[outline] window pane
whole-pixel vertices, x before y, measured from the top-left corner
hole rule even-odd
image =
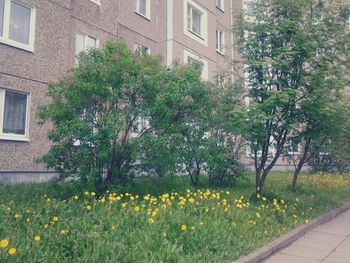
[[[138,9],[137,11],[142,14],[145,15],[146,15],[146,0],[138,0]]]
[[[4,114],[3,133],[11,133],[21,135],[25,135],[26,116],[27,100],[27,95],[25,94],[7,91],[5,93],[5,103]]]
[[[77,57],[80,53],[80,52],[84,51],[84,48],[85,36],[82,35],[78,33],[76,36],[76,48],[75,53]]]
[[[29,44],[29,40],[30,20],[31,10],[28,8],[18,4],[14,2],[11,2],[10,22],[10,26],[9,37],[11,39],[22,43]]]
[[[88,37],[88,41],[86,45],[86,49],[92,48],[96,48],[96,39],[92,38],[93,37]]]
[[[201,31],[200,26],[201,18],[201,14],[196,11],[197,10],[192,9],[192,28],[193,32],[197,33],[196,34],[200,35]]]
[[[191,22],[192,24],[191,12],[192,14],[192,9],[190,5],[188,5],[187,8],[187,28],[191,30],[192,27]]]
[[[3,34],[3,27],[4,11],[4,1],[6,0],[0,0],[0,36],[4,35]]]

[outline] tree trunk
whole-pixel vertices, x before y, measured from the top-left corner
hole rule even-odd
[[[300,173],[304,164],[305,164],[308,152],[309,146],[310,146],[311,138],[308,138],[305,143],[304,152],[303,150],[303,155],[300,159],[296,168],[294,172],[292,184],[292,191],[296,191],[297,183]]]

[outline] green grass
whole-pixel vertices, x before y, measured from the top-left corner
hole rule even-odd
[[[101,195],[84,194],[85,190],[72,183],[50,183],[39,185],[0,186],[0,241],[9,240],[8,246],[0,249],[0,262],[229,262],[260,247],[281,235],[323,213],[350,201],[350,175],[330,174],[302,175],[298,190],[295,194],[289,190],[291,175],[286,173],[274,173],[269,176],[265,190],[265,196],[255,203],[253,196],[254,187],[252,174],[245,180],[241,180],[226,188],[197,189],[191,188],[187,177],[152,178],[141,178]],[[16,248],[16,252],[13,256],[8,253],[11,248]],[[34,241],[34,236],[40,236],[40,241]],[[56,215],[59,221],[53,220]],[[4,247],[6,242],[0,242]]]

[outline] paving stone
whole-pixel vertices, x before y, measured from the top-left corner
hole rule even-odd
[[[349,263],[350,261],[350,256],[342,253],[333,252],[335,253],[330,254],[324,261],[324,262],[328,261],[330,262],[345,263]]]
[[[315,231],[323,233],[327,233],[337,235],[343,236],[345,237],[349,235],[350,233],[350,223],[344,220],[344,218],[343,218],[324,224],[316,228]]]
[[[317,263],[321,261],[313,259],[308,258],[304,258],[296,256],[288,255],[279,253],[275,255],[264,261],[264,263]]]
[[[301,246],[293,244],[292,245],[280,251],[281,254],[293,255],[305,258],[318,259],[320,260],[324,258],[332,252],[333,248],[325,249],[319,249]]]
[[[339,247],[336,248],[336,252],[337,252],[349,255],[349,259],[350,257],[350,238],[348,237],[345,241],[340,244]],[[350,260],[349,261],[350,263]]]
[[[297,240],[294,244],[300,246],[312,248],[324,250],[328,250],[331,248],[335,249],[335,248],[346,238],[342,236],[323,233],[317,232],[314,230],[307,235]]]

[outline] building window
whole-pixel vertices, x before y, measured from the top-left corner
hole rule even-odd
[[[196,55],[185,50],[184,51],[184,63],[192,66],[196,68],[200,67],[201,71],[202,69],[201,76],[202,80],[208,81],[208,61]]]
[[[76,47],[75,51],[76,59],[76,64],[78,61],[78,57],[81,52],[85,52],[92,48],[97,48],[98,46],[98,40],[95,38],[83,33],[77,33],[76,36]]]
[[[216,6],[222,11],[224,11],[224,0],[216,0]]]
[[[35,8],[30,7],[19,2],[11,0],[0,0],[0,43],[8,44],[12,46],[30,51],[34,51],[35,17]]]
[[[201,34],[201,19],[202,13],[200,12],[191,5],[189,4],[187,7],[187,28],[192,32],[200,36]]]
[[[150,52],[150,48],[147,47],[138,43],[135,43],[134,46],[134,52],[140,54],[140,55],[142,54],[146,54],[150,55],[151,51]]]
[[[184,34],[206,46],[208,46],[208,14],[206,10],[197,3],[191,0],[184,0]]]
[[[255,19],[255,6],[256,4],[254,0],[244,0],[243,3],[243,7],[245,18],[246,20],[250,21],[254,21]]]
[[[135,12],[144,17],[148,19],[150,19],[150,1],[152,0],[135,0]]]
[[[0,89],[0,139],[13,140],[28,140],[28,126],[29,98],[28,100],[29,94],[5,89]]]
[[[224,87],[225,83],[225,75],[223,74],[219,74],[215,76],[214,79],[215,82],[218,87]]]
[[[287,153],[290,155],[295,155],[300,154],[299,145],[299,143],[292,139],[291,139],[287,141],[286,145]]]
[[[224,32],[219,30],[216,30],[216,51],[222,54],[224,54]]]
[[[101,4],[100,0],[89,0],[92,2],[100,6]]]

